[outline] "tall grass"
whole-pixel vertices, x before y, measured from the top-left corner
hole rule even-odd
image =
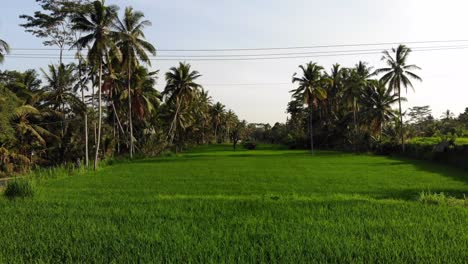
[[[23,198],[33,197],[34,193],[34,187],[31,181],[30,181],[26,179],[15,179],[8,182],[7,183],[4,192],[4,196],[8,198],[8,199]]]

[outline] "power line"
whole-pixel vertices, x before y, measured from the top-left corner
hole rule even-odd
[[[417,41],[395,42],[366,43],[344,44],[313,45],[311,46],[300,46],[278,47],[271,47],[249,48],[230,48],[208,49],[158,49],[158,51],[171,52],[214,52],[237,51],[249,51],[272,50],[280,50],[303,49],[330,48],[337,47],[348,47],[371,46],[396,45],[401,44],[422,44],[439,43],[462,42],[468,42],[468,40],[464,39],[460,40],[437,40]],[[59,50],[61,49],[55,48],[12,48],[12,50]]]
[[[307,58],[330,57],[343,56],[364,55],[381,54],[381,52],[340,52],[332,54],[324,54],[322,53],[314,55],[306,56],[285,56],[265,57],[260,54],[249,57],[238,57],[226,55],[226,57],[218,58],[193,58],[195,59],[187,58],[150,58],[151,61],[184,61],[182,60],[191,61],[252,61],[267,60],[290,59]],[[468,46],[454,46],[450,47],[436,47],[415,49],[412,51],[417,52],[435,51],[446,50],[456,50],[467,49]],[[56,55],[52,56],[45,56],[41,55],[39,56],[19,55],[4,55],[7,57],[22,59],[59,59],[60,57]],[[61,58],[69,60],[75,58],[71,56],[64,56]]]
[[[282,83],[207,83],[202,85],[207,86],[264,86],[281,85],[289,85],[292,83],[288,83],[284,82]]]
[[[302,55],[325,54],[341,53],[364,52],[371,52],[376,51],[380,52],[383,50],[379,48],[380,49],[362,49],[342,50],[314,51],[304,52],[282,53],[268,53],[246,54],[229,54],[223,55],[219,54],[213,55],[150,55],[147,57],[154,58],[218,58],[241,57],[269,56],[283,56]],[[430,46],[412,47],[412,50],[426,49],[441,48],[463,48],[468,47],[468,45],[458,45],[454,46],[452,45],[450,46]],[[32,53],[22,53],[20,54],[12,54],[10,55],[25,56],[59,56],[56,54]],[[62,57],[71,58],[75,58],[75,55],[66,54]],[[85,56],[87,54],[82,54]]]

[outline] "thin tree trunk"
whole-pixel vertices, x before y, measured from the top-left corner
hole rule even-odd
[[[84,89],[82,81],[82,72],[81,57],[79,54],[79,72],[79,76],[81,92],[82,101],[85,107],[84,116],[84,126],[85,146],[85,166],[89,168],[89,153],[88,124],[88,118],[86,102],[85,103]],[[80,48],[77,53],[80,54],[81,50]]]
[[[357,134],[358,136],[357,130],[357,126],[356,109],[356,99],[354,96],[353,101],[353,114],[354,130],[354,152],[357,152]]]
[[[215,144],[219,143],[218,142],[217,134],[218,126],[218,122],[216,122],[215,129],[215,135],[214,133],[215,139]]]
[[[60,45],[60,49],[59,62],[61,66],[63,63],[63,47],[64,46]]]
[[[177,106],[175,116],[174,114],[174,118],[171,124],[170,131],[169,129],[168,137],[171,136],[170,144],[172,145],[175,136],[176,126],[176,122],[178,114],[180,109],[181,103],[178,98],[177,100],[176,105]],[[167,139],[166,140],[167,142]]]
[[[312,156],[314,154],[314,150],[313,133],[313,111],[311,103],[309,106],[309,133],[310,135],[311,151]]]
[[[98,97],[98,131],[95,155],[94,166],[94,170],[96,171],[98,166],[99,152],[101,136],[102,122],[102,93],[101,89],[102,83],[102,72],[103,70],[102,61],[100,62],[99,77]]]
[[[95,116],[95,86],[93,82],[92,89],[92,103],[93,119],[93,123],[94,141],[94,149],[96,148],[97,138],[97,132]]]
[[[205,130],[206,124],[205,126],[205,121],[203,121],[202,136],[202,143],[204,146],[205,142]]]
[[[87,108],[86,110],[85,108],[84,117],[84,126],[85,144],[85,166],[88,167],[89,165],[89,154],[88,135],[88,121]],[[84,89],[81,83],[81,91],[82,101],[86,108],[86,106],[84,94]],[[79,71],[80,77],[80,82],[81,80],[81,66]]]
[[[129,111],[128,115],[129,115],[128,119],[129,117],[130,141],[130,157],[132,160],[133,156],[134,149],[133,146],[133,131],[132,112],[132,108],[131,89],[131,72],[130,68],[131,66],[130,61],[129,59],[127,72],[128,74],[128,97]]]
[[[400,135],[401,139],[402,151],[405,152],[404,132],[403,119],[402,114],[401,97],[401,89],[399,84],[398,86],[398,98],[399,104],[400,122]]]
[[[114,110],[114,116],[115,116],[120,129],[123,134],[125,135],[125,133],[119,117],[118,116],[114,103],[112,101],[113,112]]]

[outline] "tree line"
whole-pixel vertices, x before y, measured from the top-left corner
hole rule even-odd
[[[145,18],[143,13],[127,7],[119,17],[119,8],[101,1],[74,0],[70,1],[37,0],[42,9],[31,15],[22,15],[25,30],[44,40],[43,45],[57,47],[61,55],[59,61],[40,70],[14,71],[0,71],[0,159],[1,171],[9,173],[22,172],[36,166],[44,165],[48,166],[69,163],[80,163],[97,168],[100,159],[121,155],[156,155],[168,149],[179,151],[194,144],[226,141],[231,138],[240,140],[248,126],[247,122],[239,120],[238,116],[219,102],[214,103],[208,92],[199,83],[200,73],[192,68],[190,64],[181,62],[164,74],[166,85],[164,91],[160,92],[154,89],[160,72],[150,70],[151,63],[150,56],[156,55],[156,48],[146,40],[144,31],[152,23]],[[63,52],[70,49],[76,51],[76,60],[66,65],[63,61]],[[0,41],[0,63],[10,49],[6,41]]]

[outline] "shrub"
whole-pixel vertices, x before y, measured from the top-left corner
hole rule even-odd
[[[456,206],[468,206],[468,199],[465,195],[463,199],[458,199],[454,197],[447,195],[443,192],[439,193],[425,192],[420,192],[418,200],[421,202],[427,204],[441,205]]]
[[[16,179],[8,182],[5,189],[4,194],[8,199],[21,198],[32,197],[34,194],[34,189],[32,184],[30,181],[21,179]]]
[[[257,145],[255,142],[249,141],[247,141],[243,143],[243,147],[248,150],[252,150],[256,149]]]

